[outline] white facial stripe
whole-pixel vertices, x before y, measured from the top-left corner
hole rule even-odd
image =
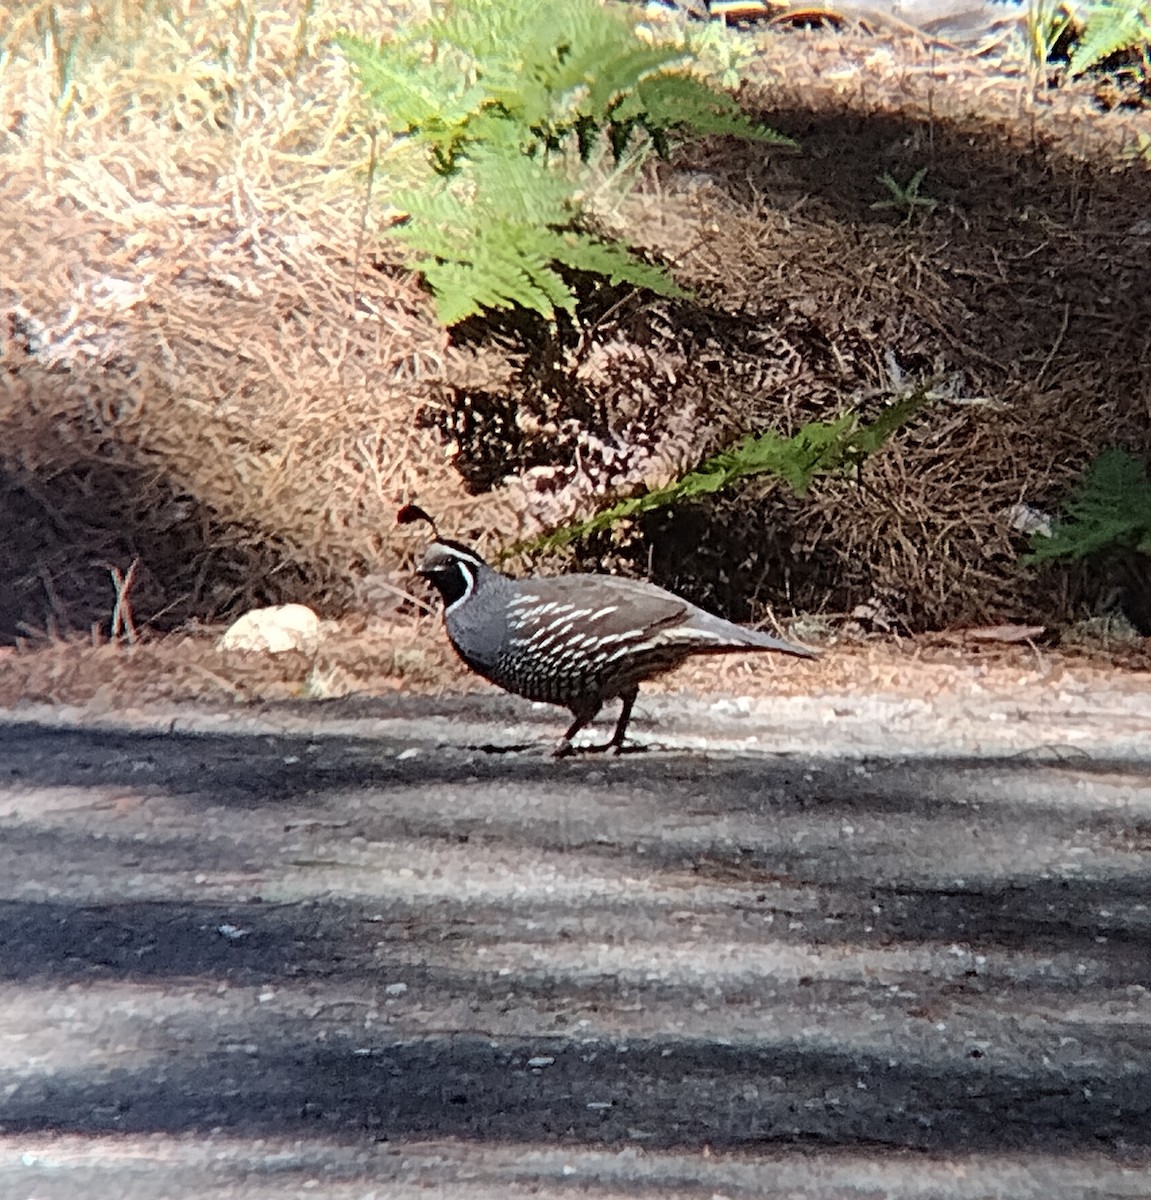
[[[471,551],[455,547],[445,545],[442,543],[436,543],[435,548],[437,551],[460,562],[465,562],[471,564],[483,563],[483,560],[478,555]]]
[[[465,579],[465,589],[462,595],[445,608],[445,617],[461,604],[465,602],[473,592],[475,586],[476,576],[473,564],[462,557],[458,559],[459,568]]]

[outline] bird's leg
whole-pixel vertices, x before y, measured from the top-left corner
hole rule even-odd
[[[613,735],[610,741],[604,744],[582,747],[580,751],[588,753],[599,753],[608,752],[619,754],[623,752],[624,738],[634,704],[638,694],[638,685],[621,696],[622,706]],[[561,757],[574,752],[570,740],[574,733],[592,718],[588,717],[583,719],[577,718],[565,735],[555,753],[556,757]]]
[[[573,721],[553,751],[552,756],[558,758],[573,754],[574,750],[571,743],[574,736],[596,716],[601,706],[597,704],[594,708],[589,709],[573,710]]]
[[[612,738],[606,748],[621,754],[623,747],[624,736],[629,722],[633,707],[638,695],[638,686],[633,687],[621,697],[622,706]]]

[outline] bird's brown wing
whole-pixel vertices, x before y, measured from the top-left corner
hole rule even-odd
[[[618,649],[643,647],[681,653],[682,658],[693,653],[724,653],[751,650],[768,650],[808,658],[817,656],[807,648],[722,619],[655,585],[615,576],[585,574],[554,577],[546,579],[547,599],[571,607],[564,619],[577,621],[585,632],[594,634],[614,644]],[[555,621],[560,614],[552,612],[547,620]]]
[[[672,627],[684,621],[693,610],[688,602],[654,585],[621,577],[605,575],[574,574],[547,578],[546,583],[546,596],[548,600],[572,606],[576,611],[587,611],[579,620],[587,622],[586,629],[601,636],[649,633]]]

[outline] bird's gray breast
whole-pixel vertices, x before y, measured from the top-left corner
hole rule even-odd
[[[502,578],[482,575],[476,581],[474,591],[458,603],[445,611],[445,625],[450,639],[458,654],[471,668],[492,680],[509,639],[507,607]]]

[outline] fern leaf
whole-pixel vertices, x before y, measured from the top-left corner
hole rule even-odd
[[[909,395],[887,406],[872,423],[856,430],[851,439],[851,449],[865,456],[877,452],[893,433],[901,427],[923,407],[929,398],[929,388],[925,386],[917,389]]]
[[[555,94],[570,100],[577,89],[589,95],[602,86],[624,90],[633,87],[646,72],[657,68],[664,60],[682,58],[682,51],[661,47],[646,46],[635,38],[632,19],[619,11],[598,4],[575,19],[569,5],[553,5],[552,27],[541,24],[536,37],[528,48],[525,60]],[[597,105],[593,99],[590,108],[585,100],[583,108],[601,115],[606,111],[607,103]],[[604,83],[610,76],[616,84]]]
[[[639,116],[646,127],[688,129],[693,136],[714,135],[730,135],[793,146],[792,140],[770,130],[746,117],[733,99],[725,93],[717,91],[686,72],[653,75],[641,81],[636,87],[634,96],[623,102],[613,115],[617,120]]]
[[[573,269],[607,276],[611,285],[626,283],[672,298],[684,298],[690,294],[679,287],[662,268],[645,262],[620,245],[598,240],[588,234],[576,231],[568,231],[562,234],[556,234],[552,246],[555,259]]]
[[[437,298],[441,319],[451,323],[485,308],[522,304],[549,317],[575,304],[563,270],[588,272],[671,296],[685,295],[664,270],[589,232],[568,157],[552,153],[571,146],[585,163],[605,132],[618,159],[633,134],[642,130],[657,153],[666,153],[668,130],[772,137],[742,115],[733,99],[687,74],[692,54],[681,45],[651,43],[637,36],[637,17],[623,7],[590,0],[451,1],[430,18],[379,44],[344,35],[337,40],[393,132],[427,151],[425,186],[391,200],[407,209],[408,220],[394,231],[418,256],[417,266]]]
[[[1142,547],[1151,537],[1151,485],[1144,465],[1124,450],[1110,449],[1100,454],[1091,464],[1077,490],[1063,506],[1068,518],[1057,525],[1050,536],[1036,535],[1032,540],[1032,552],[1023,560],[1030,563],[1057,558],[1080,559],[1101,551]]]
[[[484,304],[490,301],[484,290],[484,281],[477,279],[474,267],[469,263],[420,260],[412,265],[423,274],[424,281],[433,294],[437,318],[446,328],[482,312]]]
[[[664,46],[647,46],[640,44],[590,67],[592,74],[585,99],[580,107],[582,112],[598,114],[611,114],[621,98],[635,93],[645,79],[684,62],[685,54],[680,48]]]
[[[1070,55],[1069,68],[1071,76],[1078,76],[1119,51],[1151,43],[1151,5],[1133,0],[1113,0],[1096,5],[1089,11],[1084,29]]]
[[[806,492],[816,475],[832,473],[857,464],[850,461],[846,451],[857,438],[861,445],[880,445],[897,430],[896,416],[892,410],[897,410],[901,425],[919,408],[893,405],[871,426],[860,426],[857,414],[848,412],[831,422],[815,422],[802,427],[790,439],[770,430],[743,438],[671,484],[614,503],[583,522],[560,527],[529,545],[512,549],[544,549],[558,547],[594,533],[606,531],[623,519],[721,491],[747,477],[766,474],[780,478],[800,496]],[[875,437],[867,436],[878,426]]]
[[[396,134],[409,134],[432,126],[449,127],[462,123],[484,97],[483,90],[469,81],[458,57],[431,61],[418,51],[399,41],[377,45],[348,35],[339,35],[336,41],[355,68],[365,92],[389,118],[389,128]]]
[[[462,196],[458,187],[450,186],[403,193],[395,197],[396,204],[408,212],[408,220],[391,231],[395,237],[419,252],[447,260],[459,255],[461,248],[480,235],[482,211]]]
[[[556,7],[550,0],[518,0],[514,3],[494,3],[490,0],[455,0],[428,21],[424,27],[428,36],[436,43],[466,47],[477,60],[491,63],[513,60],[522,56],[523,47],[533,39],[535,31],[552,23]]]
[[[550,169],[538,160],[526,157],[517,150],[505,151],[498,146],[482,145],[469,154],[469,177],[475,188],[475,203],[493,216],[545,227],[570,224],[579,213],[570,181],[559,171]]]
[[[518,306],[535,311],[550,319],[558,307],[571,312],[575,303],[574,297],[560,276],[541,257],[514,253],[496,239],[476,245],[471,261],[449,261],[426,260],[416,264],[434,293],[438,317],[446,327],[488,309],[504,309]]]

